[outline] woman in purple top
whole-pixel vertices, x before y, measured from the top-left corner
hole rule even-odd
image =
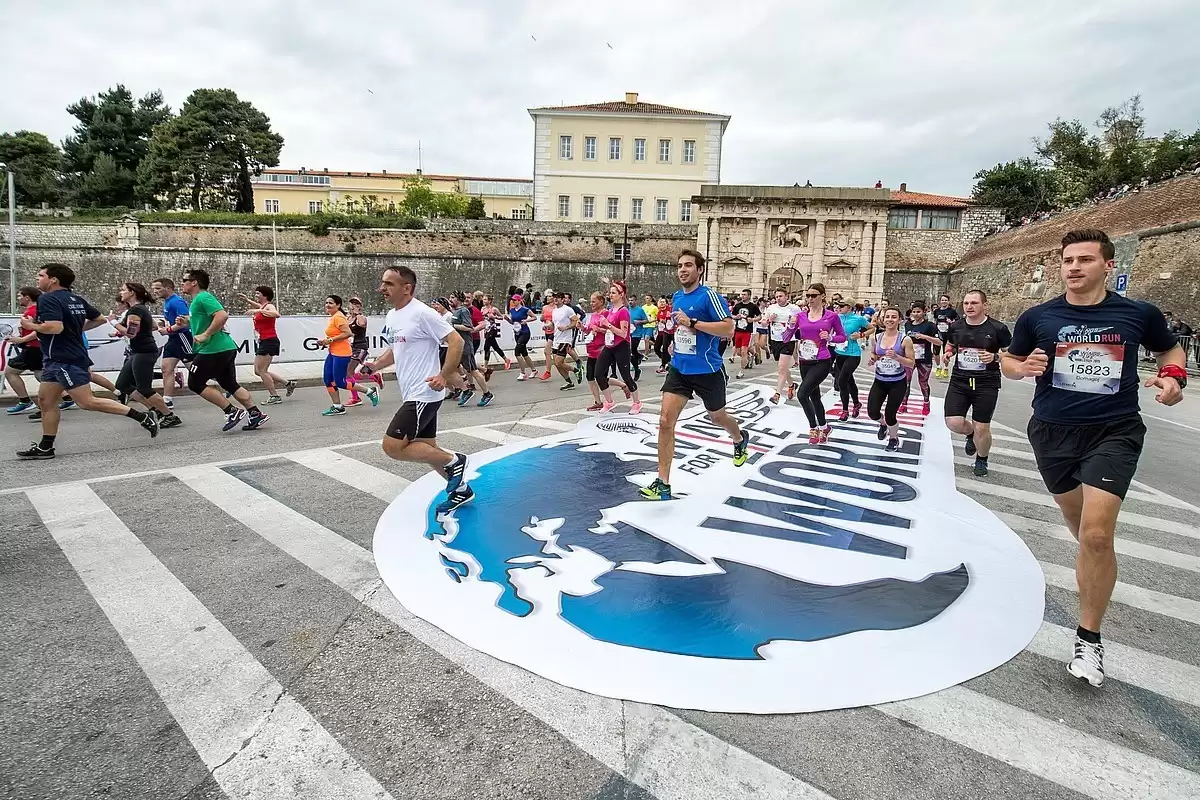
[[[820,395],[820,386],[832,369],[833,357],[828,345],[845,342],[847,338],[839,317],[832,309],[826,308],[826,289],[822,283],[812,283],[805,292],[806,308],[799,314],[789,334],[796,343],[796,359],[800,370],[801,382],[793,385],[797,399],[810,423],[810,443],[814,444],[827,442],[832,429],[827,423],[825,411]]]

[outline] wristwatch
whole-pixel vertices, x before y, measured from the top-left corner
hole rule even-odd
[[[1158,372],[1158,377],[1170,377],[1176,380],[1181,390],[1186,388],[1187,382],[1187,373],[1185,369],[1173,364],[1169,364],[1161,367]]]
[[[689,324],[688,326],[694,329],[697,323],[697,320],[694,318],[689,317]]]

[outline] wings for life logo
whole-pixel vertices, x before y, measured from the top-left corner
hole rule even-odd
[[[696,408],[679,420],[672,484],[677,499],[658,503],[638,500],[637,489],[656,473],[656,420],[630,416],[591,418],[563,433],[472,455],[467,476],[478,500],[441,520],[434,512],[445,482],[432,474],[413,483],[391,504],[377,525],[374,548],[379,570],[389,588],[409,610],[477,649],[571,687],[610,697],[709,711],[784,713],[867,705],[914,697],[963,682],[1007,662],[1029,642],[1042,622],[1044,588],[1041,570],[1023,542],[990,512],[955,489],[950,438],[940,416],[903,418],[902,450],[887,454],[870,421],[837,424],[829,444],[809,445],[800,408],[768,404],[769,389],[754,389],[731,398],[729,407],[753,437],[751,461],[734,468],[729,438]]]

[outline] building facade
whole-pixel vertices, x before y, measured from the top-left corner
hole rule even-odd
[[[534,218],[542,221],[695,224],[694,200],[702,185],[719,183],[722,139],[730,117],[638,101],[638,93],[627,93],[624,101],[528,109],[535,124],[533,200]]]
[[[267,169],[253,179],[256,211],[260,213],[288,213],[293,214],[320,213],[331,209],[365,211],[369,205],[393,210],[405,197],[405,181],[419,176],[428,180],[434,192],[457,193],[483,198],[486,216],[513,219],[532,219],[533,182],[527,179],[481,178],[472,177],[380,172],[376,173],[328,170],[286,169]]]
[[[899,190],[892,190],[892,206],[889,212],[887,235],[889,269],[924,269],[941,270],[948,269],[958,262],[975,243],[1004,222],[1003,210],[979,205],[970,199],[908,191],[906,183],[901,183]]]

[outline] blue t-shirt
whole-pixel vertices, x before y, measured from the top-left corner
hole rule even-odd
[[[163,307],[163,316],[169,325],[173,325],[179,316],[187,316],[190,312],[188,303],[179,294],[173,294],[164,300]]]
[[[641,338],[651,333],[651,331],[646,330],[642,327],[648,322],[648,317],[644,309],[639,305],[634,305],[629,307],[630,320],[631,326],[631,334],[632,338]]]
[[[59,321],[63,323],[63,331],[57,334],[37,334],[45,362],[54,362],[88,368],[91,362],[87,354],[87,346],[83,333],[85,323],[102,315],[87,300],[66,289],[60,289],[40,295],[37,302],[37,322]]]
[[[710,374],[721,371],[722,361],[719,351],[720,337],[693,329],[689,330],[678,326],[675,331],[674,348],[671,364],[678,372],[687,375]],[[689,317],[702,322],[718,322],[730,317],[730,312],[725,300],[709,287],[700,284],[690,292],[676,290],[672,299],[672,313],[681,311]]]
[[[870,325],[870,321],[864,316],[856,313],[839,315],[840,320],[847,338],[846,342],[834,345],[837,354],[845,356],[861,356],[862,352],[859,342],[851,337],[855,334],[864,330]]]
[[[520,306],[514,309],[510,309],[509,314],[510,321],[521,329],[527,329],[527,325],[526,321],[533,313],[527,306]]]
[[[1162,313],[1152,304],[1131,299],[1109,292],[1099,304],[1088,306],[1070,305],[1063,295],[1027,310],[1018,317],[1008,350],[1012,355],[1027,356],[1038,347],[1048,355],[1049,363],[1046,372],[1037,378],[1033,402],[1033,417],[1046,423],[1076,425],[1108,422],[1139,413],[1139,379],[1137,368],[1141,345],[1156,353],[1166,352],[1176,346],[1177,338],[1169,331]]]

